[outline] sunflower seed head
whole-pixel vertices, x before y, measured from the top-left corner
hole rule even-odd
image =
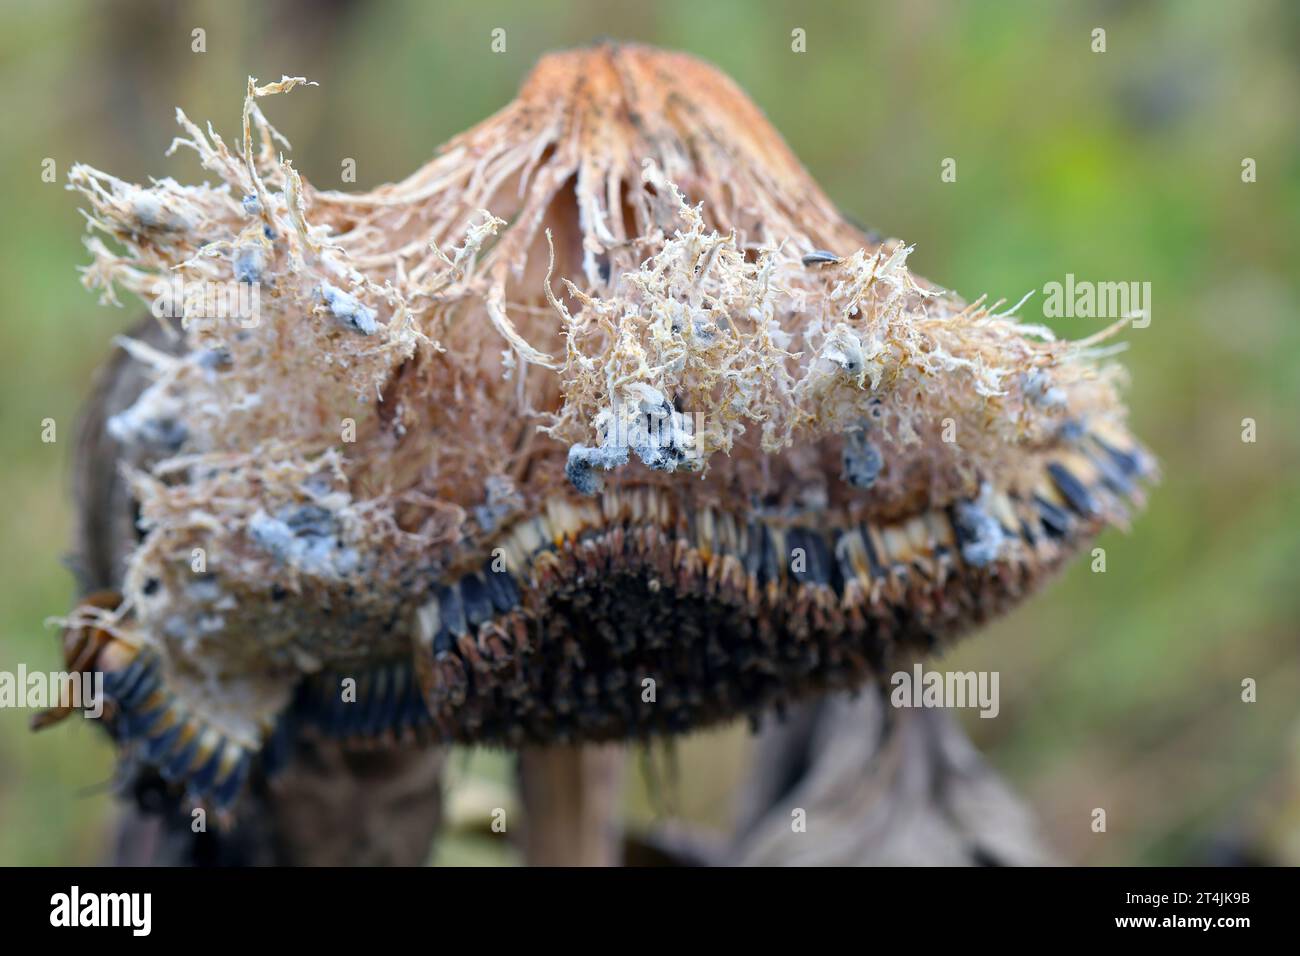
[[[330,667],[372,666],[386,706],[405,715],[414,680],[433,734],[464,739],[575,739],[682,730],[820,687],[857,685],[899,653],[917,653],[1012,604],[1107,522],[1120,522],[1153,465],[1124,429],[1115,367],[980,300],[968,302],[911,273],[908,244],[871,239],[842,218],[755,107],[727,77],[686,55],[609,44],[543,58],[511,105],[452,141],[407,180],[359,195],[317,190],[280,157],[287,146],[259,105],[305,82],[251,83],[243,112],[249,139],[236,150],[180,113],[183,139],[222,185],[136,187],[80,164],[69,173],[95,227],[84,283],[112,301],[121,287],[148,299],[159,277],[266,285],[254,324],[186,323],[184,357],[159,367],[157,382],[115,426],[153,449],[131,482],[145,531],[124,584],[153,652],[195,676],[190,703],[270,726],[289,689]],[[217,572],[217,589],[187,590],[195,548]],[[652,670],[667,683],[661,709],[642,710],[637,692]],[[509,508],[492,510],[487,482],[510,476]],[[158,409],[173,409],[174,426],[151,438]],[[410,653],[415,676],[388,670]]]

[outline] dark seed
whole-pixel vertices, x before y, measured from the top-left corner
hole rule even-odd
[[[1054,483],[1073,509],[1084,517],[1093,517],[1098,510],[1095,498],[1083,483],[1072,473],[1060,463],[1053,462],[1047,465],[1047,469]]]
[[[492,562],[488,562],[484,570],[484,578],[489,599],[498,613],[506,613],[519,605],[519,593],[517,585],[509,572],[504,570],[497,571],[492,568]]]
[[[212,786],[222,759],[223,751],[226,745],[224,739],[215,746],[211,755],[197,771],[190,778],[189,787],[192,791],[202,795],[206,793]]]
[[[442,623],[442,629],[448,630],[457,637],[467,633],[468,628],[460,595],[459,589],[455,587],[442,587],[438,595],[440,619]]]
[[[884,574],[884,568],[874,547],[868,526],[864,525],[860,527],[860,534],[865,546],[871,573],[872,579],[881,578]]]
[[[476,631],[479,626],[492,618],[493,614],[493,606],[485,584],[477,575],[469,575],[460,581],[460,590],[464,611],[470,628]]]
[[[217,783],[212,794],[213,801],[219,808],[229,805],[239,793],[249,770],[250,760],[248,753],[242,753],[227,777]]]
[[[1034,501],[1043,524],[1044,530],[1049,537],[1062,538],[1066,536],[1071,526],[1071,520],[1064,510],[1036,495]]]
[[[159,768],[163,777],[168,780],[174,780],[182,776],[191,763],[197,751],[199,735],[195,734],[191,739],[189,743],[163,765]]]

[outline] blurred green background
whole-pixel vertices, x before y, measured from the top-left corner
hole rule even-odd
[[[636,2],[333,3],[4,3],[0,10],[0,210],[0,388],[0,670],[58,667],[56,636],[43,620],[68,609],[74,587],[61,559],[70,541],[69,453],[75,418],[92,372],[139,309],[102,309],[78,285],[82,222],[63,183],[70,163],[81,159],[129,180],[202,177],[188,152],[167,160],[176,106],[235,141],[246,76],[305,75],[322,84],[263,107],[294,145],[293,161],[313,183],[338,189],[341,158],[356,159],[358,190],[401,177],[429,158],[439,143],[504,105],[540,54],[607,36],[688,50],[718,64],[747,90],[849,217],[916,244],[916,271],[971,298],[985,292],[1011,300],[1073,272],[1079,279],[1151,281],[1153,323],[1126,333],[1133,426],[1160,457],[1166,478],[1131,534],[1106,535],[1107,573],[1093,574],[1084,560],[1026,606],[963,644],[944,665],[1001,671],[1000,719],[963,719],[978,745],[1029,801],[1064,859],[1104,865],[1243,860],[1300,863],[1300,432],[1300,289],[1300,5],[1291,2],[1045,3],[755,3],[738,0]],[[111,832],[108,741],[80,719],[32,736],[26,710],[0,710],[0,864],[99,862]],[[748,735],[736,727],[683,741],[675,812],[706,825],[725,826]],[[510,767],[503,754],[465,754],[454,766],[452,808],[467,819],[501,802]],[[440,845],[439,862],[497,863],[515,858],[501,842],[463,834]],[[629,813],[641,822],[665,811],[638,786],[629,794]],[[1097,330],[1097,320],[1057,319],[1058,332],[1077,338]],[[1108,808],[1108,833],[1090,832],[1090,809]],[[1244,677],[1258,681],[1258,703],[1240,701]],[[490,32],[506,29],[507,53],[490,53]],[[807,30],[807,53],[791,52],[791,29]],[[42,419],[57,420],[58,442],[41,443]],[[957,159],[957,182],[940,182],[940,162]],[[1107,52],[1091,52],[1093,28],[1107,30]],[[1240,440],[1245,417],[1257,420],[1258,442]],[[1242,183],[1244,157],[1257,161],[1258,182]],[[206,53],[191,52],[193,29],[206,30]],[[58,182],[41,181],[43,159],[57,163]],[[1039,319],[1041,291],[1021,313]]]

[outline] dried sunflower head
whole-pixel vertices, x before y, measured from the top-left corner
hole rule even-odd
[[[127,342],[156,379],[109,427],[125,449],[142,529],[114,615],[87,609],[72,622],[109,630],[122,643],[108,676],[123,737],[142,740],[150,761],[228,799],[269,737],[289,719],[338,734],[510,742],[612,739],[688,729],[824,689],[859,685],[1011,605],[1106,524],[1121,523],[1152,463],[1125,430],[1113,367],[1090,340],[1068,343],[980,300],[970,304],[909,273],[907,244],[870,238],[842,218],[752,103],[722,74],[690,57],[634,46],[605,46],[545,57],[507,108],[446,144],[434,160],[402,182],[357,195],[313,189],[280,154],[285,142],[261,114],[260,101],[304,82],[249,83],[237,148],[178,113],[184,136],[218,184],[134,186],[82,165],[70,177],[90,206],[86,284],[113,302],[120,286],[174,312],[184,344],[174,356]]]

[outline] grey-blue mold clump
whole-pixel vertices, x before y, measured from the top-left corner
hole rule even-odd
[[[602,482],[596,470],[608,471],[626,465],[632,453],[649,468],[658,471],[697,470],[701,463],[697,451],[697,439],[689,416],[677,411],[670,402],[660,396],[657,401],[641,403],[639,413],[623,420],[608,410],[605,414],[605,422],[620,422],[617,426],[604,430],[601,445],[594,447],[579,443],[570,446],[564,473],[570,482],[581,494],[592,495],[602,490]]]
[[[153,383],[132,405],[109,418],[106,424],[107,431],[116,440],[126,446],[154,453],[174,453],[179,451],[190,437],[190,430],[183,420],[184,410],[180,401],[161,383]]]
[[[629,441],[632,450],[643,463],[655,470],[672,472],[692,461],[696,438],[689,423],[689,418],[676,410],[666,401],[639,417],[629,436]]]
[[[868,489],[873,485],[883,469],[884,462],[881,450],[869,439],[868,430],[865,426],[848,432],[845,436],[842,455],[843,465],[843,476],[847,482],[858,489]]]
[[[608,445],[592,447],[581,444],[574,444],[569,451],[565,469],[566,476],[575,489],[585,495],[595,495],[602,489],[603,483],[596,470],[610,470],[626,464],[629,459],[628,447],[624,445]]]
[[[959,501],[954,506],[955,519],[964,539],[961,548],[962,557],[968,564],[978,567],[984,567],[998,558],[1007,537],[999,521],[989,512],[987,502],[992,493],[991,487],[986,483],[981,490],[980,498],[975,501]]]
[[[502,526],[509,516],[523,507],[523,500],[513,482],[505,475],[489,475],[485,482],[485,494],[484,503],[473,506],[473,513],[480,528],[484,533],[490,533]]]
[[[246,242],[237,245],[233,253],[233,260],[235,276],[238,282],[251,284],[259,282],[266,265],[266,250],[259,242]]]
[[[253,541],[276,558],[304,573],[319,577],[339,579],[350,574],[359,566],[359,556],[355,550],[344,545],[340,539],[338,517],[329,510],[313,505],[282,507],[273,518],[261,509],[249,520],[248,531]]]
[[[1054,385],[1049,375],[1040,369],[1035,369],[1022,374],[1021,381],[1023,392],[1028,400],[1045,409],[1058,409],[1067,407],[1067,399],[1065,393],[1061,388]]]
[[[361,303],[356,297],[324,281],[320,287],[321,297],[333,318],[345,328],[366,335],[374,334],[378,329],[375,311]]]

